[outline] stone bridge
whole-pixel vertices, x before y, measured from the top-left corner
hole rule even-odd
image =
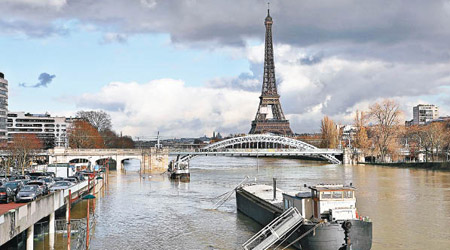
[[[150,171],[166,171],[168,164],[168,149],[159,149],[155,148],[145,149],[80,149],[58,148],[48,150],[49,163],[68,163],[75,160],[86,160],[93,165],[97,164],[102,160],[108,160],[116,163],[116,170],[119,171],[124,168],[124,161],[127,160],[136,159],[140,161],[141,166],[141,170],[145,172]]]

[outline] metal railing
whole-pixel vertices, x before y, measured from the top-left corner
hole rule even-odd
[[[71,249],[82,250],[86,250],[86,219],[70,219],[70,229],[72,240],[70,245],[75,247]],[[55,229],[56,233],[61,233],[67,237],[67,223],[66,219],[59,219],[55,221]],[[95,225],[96,219],[96,215],[90,215],[92,219],[89,221],[90,233],[90,238],[93,231],[92,229]]]

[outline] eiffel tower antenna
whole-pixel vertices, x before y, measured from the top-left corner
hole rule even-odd
[[[264,72],[262,88],[258,110],[255,118],[252,122],[252,126],[249,134],[271,133],[285,135],[291,135],[293,134],[288,121],[285,117],[281,107],[280,97],[277,91],[277,87],[275,75],[274,55],[273,51],[272,32],[272,27],[273,21],[270,15],[270,3],[268,3],[268,12],[265,21],[266,32],[265,35],[265,47],[264,68]]]

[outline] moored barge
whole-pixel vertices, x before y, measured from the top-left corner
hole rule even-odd
[[[353,186],[335,185],[318,185],[309,187],[309,191],[286,193],[281,190],[268,185],[253,184],[242,186],[236,189],[236,195],[237,209],[263,226],[269,226],[288,210],[293,208],[301,214],[302,220],[299,225],[287,233],[284,239],[290,245],[298,249],[323,250],[351,249],[356,250],[367,250],[371,249],[372,243],[372,222],[366,217],[360,217],[357,212],[356,205],[355,189]],[[252,248],[243,247],[247,250]]]

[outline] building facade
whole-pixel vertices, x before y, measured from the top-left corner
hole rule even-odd
[[[412,125],[424,125],[434,120],[439,118],[439,110],[437,106],[430,104],[420,104],[414,107],[413,108],[413,116]]]
[[[71,118],[61,117],[53,117],[48,114],[33,114],[22,112],[8,112],[7,117],[7,121],[8,141],[12,141],[15,134],[35,134],[42,142],[45,148],[62,147],[68,147],[68,130],[71,124]]]
[[[1,71],[0,73],[0,142],[6,142],[7,138],[7,122],[8,102],[8,82],[5,78],[3,73]]]

